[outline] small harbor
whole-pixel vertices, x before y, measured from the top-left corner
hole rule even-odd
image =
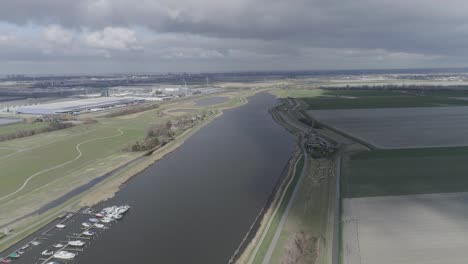
[[[127,204],[122,206],[112,206],[99,209],[87,207],[77,212],[68,212],[50,223],[48,225],[32,235],[18,243],[13,247],[7,250],[0,255],[0,263],[37,264],[67,264],[79,259],[81,253],[85,251],[88,247],[92,246],[93,240],[105,235],[105,231],[111,228],[123,220],[130,208]]]

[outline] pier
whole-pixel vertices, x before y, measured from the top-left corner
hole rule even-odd
[[[83,252],[92,244],[92,240],[102,234],[120,219],[121,219],[130,207],[128,206],[115,206],[96,210],[92,208],[88,208],[75,212],[67,212],[62,216],[50,222],[47,226],[36,232],[36,236],[32,235],[30,238],[24,239],[11,248],[0,254],[0,260],[7,259],[14,260],[14,263],[21,264],[45,264],[56,259],[62,261],[59,263],[70,263]],[[56,253],[65,251],[75,254],[70,260],[57,258]],[[76,241],[78,240],[84,242],[84,245],[76,246],[68,244],[71,241]],[[50,256],[43,256],[44,251],[53,252]],[[96,212],[103,212],[101,217],[96,216]],[[10,254],[17,254],[19,257],[11,257]],[[90,226],[83,226],[83,223],[88,223]],[[63,228],[56,227],[63,224]],[[105,224],[101,221],[106,218]],[[61,247],[55,247],[60,244]]]

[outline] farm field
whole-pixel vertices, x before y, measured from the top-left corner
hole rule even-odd
[[[454,192],[459,192],[468,191],[468,177],[466,177],[466,171],[468,171],[468,147],[459,147],[457,148],[434,148],[412,149],[390,150],[375,150],[368,152],[363,152],[353,155],[345,160],[343,164],[343,168],[341,189],[343,197],[355,197],[378,196],[431,193]]]
[[[439,194],[413,195],[389,197],[376,197],[345,199],[343,203],[343,264],[391,264],[395,263],[402,264],[422,264],[437,263],[452,264],[465,263],[468,258],[468,239],[468,221],[468,193],[454,193],[450,194]]]
[[[448,106],[467,106],[468,102],[460,98],[467,96],[468,91],[464,90],[448,90],[444,91],[438,90],[429,90],[422,92],[421,91],[403,90],[365,89],[353,88],[355,89],[322,89],[318,96],[309,97],[305,96],[301,99],[306,103],[310,109],[358,109],[381,108],[421,107]]]
[[[376,147],[389,149],[394,148],[413,148],[432,147],[455,146],[464,146],[468,145],[468,137],[466,137],[468,130],[468,107],[457,106],[459,107],[429,107],[407,108],[352,109],[344,110],[312,110],[308,112],[312,117],[317,119],[321,122],[338,130],[351,135]]]

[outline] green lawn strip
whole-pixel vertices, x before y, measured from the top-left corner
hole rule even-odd
[[[18,151],[14,149],[1,149],[0,147],[0,160],[3,156],[4,157],[8,155],[12,155],[10,154],[14,153]]]
[[[317,97],[322,95],[326,92],[322,89],[274,89],[276,90],[271,90],[270,93],[282,98],[292,97],[293,98],[300,98]]]
[[[468,171],[468,147],[405,149],[393,150],[377,150],[356,154],[344,162],[343,181],[344,186],[342,187],[344,197],[354,197],[377,196],[432,193],[453,192],[459,192],[468,191],[468,177],[466,177],[466,171]]]
[[[37,122],[35,123],[20,123],[8,125],[1,125],[0,128],[0,135],[12,134],[13,133],[20,131],[27,131],[46,127],[50,124],[46,122]]]
[[[289,187],[286,191],[286,193],[282,202],[275,215],[272,215],[273,219],[269,229],[267,230],[267,234],[260,247],[254,259],[253,263],[262,263],[266,253],[275,233],[281,218],[293,192],[295,188],[297,182],[302,172],[302,169],[304,165],[304,156],[302,156],[298,163],[294,177]]]

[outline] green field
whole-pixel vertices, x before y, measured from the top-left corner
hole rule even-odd
[[[36,123],[22,123],[7,125],[0,126],[0,135],[4,135],[14,133],[18,131],[23,131],[37,129],[46,127],[50,124],[46,122],[38,122]]]
[[[342,181],[342,192],[344,197],[355,197],[378,196],[412,194],[435,193],[468,191],[468,179],[467,175],[468,167],[468,147],[456,147],[454,148],[435,148],[413,149],[387,150],[376,150],[356,154],[344,162],[343,176]]]
[[[414,91],[386,90],[351,89],[344,89],[338,90],[326,89],[316,97],[308,96],[304,97],[298,96],[308,105],[309,109],[346,109],[369,108],[387,108],[410,107],[422,107],[445,106],[459,106],[468,105],[468,101],[452,98],[455,97],[463,97],[467,96],[468,91],[433,91],[422,93]]]
[[[279,97],[284,98],[290,97],[295,98],[302,98],[315,97],[323,95],[324,91],[325,90],[319,89],[276,89],[272,91],[271,92],[271,93]]]

